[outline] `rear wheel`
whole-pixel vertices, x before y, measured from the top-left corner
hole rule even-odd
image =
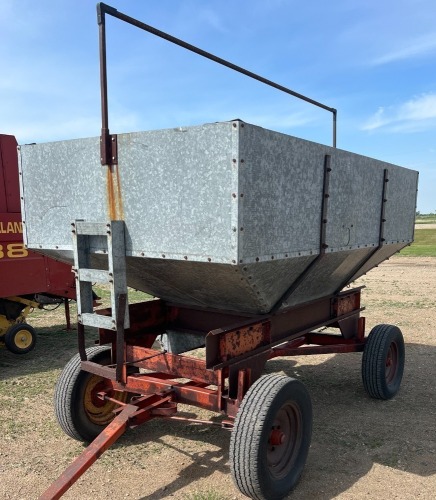
[[[253,499],[266,500],[283,499],[297,483],[302,473],[307,457],[310,445],[312,425],[312,408],[309,393],[301,382],[282,375],[270,374],[262,377],[253,384],[244,398],[235,420],[230,443],[230,461],[232,476],[237,487],[245,495]]]
[[[404,369],[405,357],[405,349],[404,340],[400,329],[393,325],[382,324],[374,327],[371,331],[365,345],[362,361],[362,378],[365,389],[370,396],[379,399],[389,399],[396,395],[399,390],[401,383]]]
[[[12,352],[16,354],[24,354],[30,352],[35,346],[37,338],[35,329],[29,325],[25,323],[20,323],[11,326],[6,333],[4,337],[4,341],[7,348]]]
[[[104,378],[81,370],[81,359],[77,353],[67,364],[61,374],[56,385],[54,395],[54,403],[56,416],[59,423],[64,432],[71,437],[80,441],[90,442],[96,438],[100,433],[114,418],[113,411],[119,406],[111,401],[103,401],[97,397],[97,393],[107,389]],[[103,346],[97,346],[87,349],[88,360],[103,365],[111,364],[110,348]],[[114,390],[111,397],[122,402],[127,402],[128,393]]]

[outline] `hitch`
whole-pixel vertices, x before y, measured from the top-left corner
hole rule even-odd
[[[154,394],[147,396],[141,396],[134,399],[134,404],[124,404],[114,412],[116,415],[114,419],[74,461],[45,492],[41,495],[40,500],[57,500],[77,481],[104,452],[124,434],[128,427],[134,427],[154,418],[160,416],[164,416],[168,417],[177,411],[177,404],[171,401],[171,395]],[[104,393],[99,393],[99,397],[105,399],[111,399],[104,395]]]

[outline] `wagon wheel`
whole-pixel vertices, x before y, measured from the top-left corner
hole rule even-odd
[[[230,462],[233,479],[239,490],[250,498],[271,500],[284,498],[297,483],[302,473],[309,450],[312,426],[312,408],[309,393],[301,382],[285,376],[274,374],[261,376],[251,387],[244,398],[235,420],[230,443]]]
[[[29,325],[25,323],[20,323],[11,326],[7,331],[5,335],[4,340],[6,347],[12,352],[16,354],[24,354],[30,352],[35,346],[37,338],[35,329]]]
[[[105,378],[81,370],[81,360],[78,353],[67,363],[60,376],[56,385],[54,395],[54,402],[56,417],[63,431],[71,437],[80,441],[90,442],[96,438],[100,433],[114,418],[113,410],[119,407],[116,403],[109,401],[103,401],[97,397],[97,393],[106,389]],[[111,363],[110,347],[102,346],[87,348],[88,360],[103,365],[107,365]],[[120,391],[113,391],[111,397],[122,402],[127,402],[129,393]]]
[[[365,345],[362,361],[362,378],[365,389],[371,397],[379,399],[391,399],[399,390],[404,370],[405,354],[405,349],[404,340],[400,329],[393,325],[382,324],[374,327],[371,331]]]

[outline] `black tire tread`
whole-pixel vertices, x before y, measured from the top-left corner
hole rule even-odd
[[[54,405],[56,417],[63,431],[69,436],[79,441],[83,442],[84,440],[74,424],[72,416],[72,406],[75,402],[72,396],[77,379],[81,371],[81,362],[80,355],[76,353],[65,366],[56,384],[54,394]],[[101,357],[105,353],[110,351],[110,347],[106,346],[94,346],[86,349],[88,360],[91,361]]]
[[[7,331],[4,337],[4,341],[6,346],[9,351],[15,354],[25,354],[33,350],[36,344],[37,340],[37,335],[35,329],[30,325],[26,323],[18,323],[11,326]],[[17,331],[23,328],[23,327],[31,333],[32,337],[32,343],[26,348],[24,349],[18,348],[14,340],[16,332]]]
[[[371,331],[366,342],[363,354],[362,363],[362,379],[365,390],[372,398],[385,400],[389,399],[395,395],[397,391],[393,393],[387,390],[385,378],[385,352],[388,343],[389,345],[394,337],[398,337],[400,344],[400,350],[401,350],[399,362],[399,373],[400,383],[402,378],[404,363],[404,341],[400,329],[394,325],[386,324],[381,324],[374,327]]]
[[[257,476],[258,460],[257,448],[260,441],[264,422],[272,402],[280,390],[291,381],[299,382],[287,376],[278,374],[269,374],[263,376],[255,382],[247,392],[242,402],[236,417],[234,430],[231,435],[230,448],[230,460],[232,476],[237,486],[242,493],[256,500],[271,500],[282,497],[265,496]]]

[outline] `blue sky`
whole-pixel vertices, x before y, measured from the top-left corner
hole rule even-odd
[[[338,147],[418,170],[420,174],[418,208],[422,213],[436,212],[436,0],[338,0],[334,1],[260,0],[107,0],[109,4],[129,15],[321,102],[338,109]],[[107,18],[110,128],[115,133],[189,125],[239,118],[255,124],[314,141],[331,145],[331,114],[267,87],[112,18]],[[0,4],[0,132],[15,135],[20,143],[42,142],[100,135],[100,115],[98,41],[95,2],[86,0],[2,0]]]

